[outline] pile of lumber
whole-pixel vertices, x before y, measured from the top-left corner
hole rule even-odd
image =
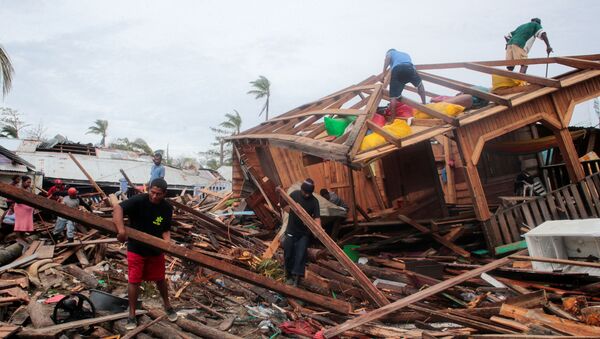
[[[307,219],[308,224],[318,241],[309,251],[309,264],[298,288],[283,283],[282,268],[283,255],[278,243],[282,232],[265,233],[256,218],[216,211],[204,212],[197,200],[182,196],[169,200],[175,210],[171,244],[128,228],[129,237],[162,249],[167,255],[167,273],[173,305],[182,313],[179,321],[170,323],[164,319],[159,297],[151,284],[145,284],[142,296],[144,306],[137,332],[126,334],[124,324],[126,312],[109,315],[99,314],[95,318],[54,325],[49,318],[53,305],[42,303],[55,295],[76,292],[86,295],[93,288],[125,298],[127,282],[126,248],[115,239],[110,207],[96,206],[103,214],[79,211],[0,183],[1,195],[75,221],[79,224],[75,243],[54,242],[49,233],[53,225],[49,220],[36,220],[36,231],[20,243],[8,236],[4,246],[6,252],[17,251],[0,269],[0,336],[49,337],[84,329],[99,337],[114,335],[135,335],[139,338],[209,337],[237,337],[260,338],[273,335],[311,337],[316,336],[432,338],[522,338],[599,337],[598,295],[600,279],[584,273],[542,272],[532,270],[531,261],[547,259],[528,257],[525,251],[498,259],[475,255],[469,239],[458,245],[457,238],[477,232],[469,223],[469,218],[440,221],[417,221],[398,215],[393,222],[373,220],[357,229],[349,228],[339,234],[359,246],[360,264],[352,262],[340,248],[341,240],[335,241]],[[374,227],[388,228],[402,240],[385,241],[386,231],[377,243]],[[279,194],[301,218],[307,218],[283,191]],[[568,260],[567,264],[595,267],[599,263]]]

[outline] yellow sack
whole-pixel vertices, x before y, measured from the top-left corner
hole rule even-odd
[[[391,124],[381,127],[386,131],[391,134],[399,138],[401,138],[410,135],[412,132],[410,127],[405,120],[401,119],[397,119]],[[377,147],[386,143],[386,141],[384,137],[374,132],[364,137],[360,147],[360,151],[362,151]]]
[[[444,102],[440,102],[436,103],[426,104],[425,106],[436,111],[444,114],[451,117],[455,117],[459,114],[463,112],[465,108],[462,106],[450,103]],[[414,117],[420,119],[432,119],[434,118],[423,112],[416,110],[415,111]]]
[[[499,89],[509,88],[513,87],[522,86],[526,85],[526,81],[523,81],[497,75],[492,75],[492,91]]]

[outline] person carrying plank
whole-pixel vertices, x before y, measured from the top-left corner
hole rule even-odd
[[[128,215],[130,222],[130,227],[137,230],[170,242],[170,229],[173,212],[173,208],[165,199],[167,191],[167,182],[161,178],[152,180],[148,193],[136,195],[114,206],[113,219],[117,229],[117,239],[122,242],[127,241],[127,234],[124,224],[124,215]],[[129,239],[127,248],[129,316],[126,325],[127,330],[133,329],[138,325],[135,316],[135,312],[141,281],[154,281],[160,293],[169,321],[173,322],[177,321],[177,315],[170,303],[168,293],[168,287],[165,278],[165,260],[164,253],[160,250],[133,239]]]
[[[283,243],[284,253],[284,261],[286,277],[286,284],[297,286],[301,277],[304,276],[307,257],[307,250],[311,240],[311,232],[299,217],[292,211],[290,211],[287,227],[285,233],[285,238]],[[313,179],[307,178],[301,185],[301,189],[291,193],[290,197],[296,202],[316,221],[319,226],[321,225],[320,216],[320,208],[318,200],[313,194],[315,188]]]
[[[527,59],[530,50],[536,38],[543,40],[546,45],[546,49],[548,56],[553,50],[551,47],[546,33],[541,26],[541,20],[538,18],[532,18],[530,22],[521,25],[504,37],[506,42],[506,60],[514,60]],[[526,73],[528,66],[526,65],[521,65],[520,69],[520,73]],[[515,66],[507,66],[508,70],[513,71]]]

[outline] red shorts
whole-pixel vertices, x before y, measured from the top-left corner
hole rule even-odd
[[[163,254],[156,256],[142,256],[133,252],[127,251],[128,273],[128,281],[135,284],[140,283],[143,281],[159,281],[165,279],[165,259]]]

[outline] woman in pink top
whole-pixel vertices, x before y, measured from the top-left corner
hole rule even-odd
[[[19,203],[15,203],[13,208],[15,216],[15,220],[14,231],[20,236],[24,232],[33,232],[34,229],[33,224],[33,215],[34,209],[27,205]],[[21,186],[25,190],[29,190],[32,182],[30,177],[26,176],[23,176]]]

